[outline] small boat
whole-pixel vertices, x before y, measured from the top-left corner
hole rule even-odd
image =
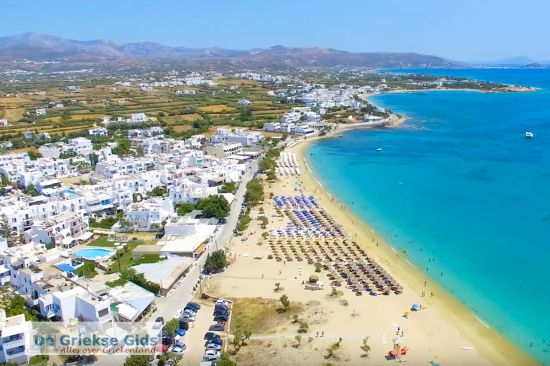
[[[382,148],[380,147],[375,150],[377,151],[382,151]]]
[[[534,134],[532,132],[528,131],[526,132],[525,133],[525,137],[528,138],[533,138],[534,136]]]
[[[339,134],[338,137],[343,137],[343,134]]]

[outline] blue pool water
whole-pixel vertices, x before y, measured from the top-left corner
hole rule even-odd
[[[88,259],[92,260],[98,257],[109,256],[113,253],[113,251],[106,249],[94,248],[90,248],[92,249],[83,249],[78,251],[74,254],[76,257]]]
[[[358,215],[367,221],[398,249],[407,249],[410,260],[447,289],[486,322],[534,355],[545,364],[550,365],[550,223],[550,70],[499,70],[421,70],[434,74],[469,77],[484,80],[540,87],[541,91],[526,93],[489,93],[446,91],[383,95],[371,99],[376,104],[409,116],[410,120],[400,128],[368,131],[350,131],[341,138],[322,140],[312,145],[307,153],[310,164],[323,184]],[[525,139],[524,134],[528,129],[536,134],[533,139]]]
[[[64,192],[65,194],[69,196],[73,196],[77,194],[74,190],[69,189],[65,189]]]

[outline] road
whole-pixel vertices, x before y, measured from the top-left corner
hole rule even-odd
[[[192,299],[194,293],[193,288],[198,281],[208,253],[221,249],[224,249],[230,240],[239,218],[241,207],[244,201],[244,195],[246,191],[246,185],[252,178],[258,167],[258,161],[256,160],[249,164],[238,188],[231,206],[230,214],[225,224],[216,231],[213,240],[208,244],[205,252],[192,266],[180,285],[168,296],[157,299],[156,304],[157,310],[150,319],[153,321],[156,317],[160,316],[164,317],[165,321],[175,317],[178,309],[183,309],[184,305]]]
[[[207,246],[205,252],[192,266],[188,273],[178,287],[168,296],[157,298],[156,303],[156,311],[150,316],[148,321],[154,321],[158,316],[162,316],[167,321],[176,317],[176,310],[182,310],[185,304],[193,299],[194,293],[193,288],[200,278],[202,268],[206,260],[207,254],[219,249],[224,249],[229,242],[238,221],[246,190],[247,183],[251,180],[258,169],[258,159],[247,164],[247,168],[240,183],[231,206],[231,210],[226,222],[223,226],[219,226],[212,240]],[[126,356],[114,356],[116,355],[104,356],[100,355],[95,365],[106,366],[123,365]]]

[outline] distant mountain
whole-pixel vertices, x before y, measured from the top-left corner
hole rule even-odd
[[[489,63],[497,65],[526,65],[530,64],[537,63],[537,61],[528,57],[522,56],[515,56],[517,57],[512,57],[494,61],[490,62]]]
[[[240,65],[261,66],[280,66],[303,67],[309,66],[328,67],[336,66],[351,67],[395,68],[442,67],[457,67],[458,63],[435,56],[412,53],[395,53],[389,52],[375,53],[350,52],[325,48],[290,48],[282,46],[276,46],[266,49],[240,50],[231,50],[219,48],[197,48],[173,47],[151,42],[128,43],[106,40],[81,41],[34,33],[25,33],[19,35],[4,37],[0,37],[0,60],[7,61],[27,59],[36,61],[61,59],[68,60],[132,59],[183,59],[193,62],[227,62]]]

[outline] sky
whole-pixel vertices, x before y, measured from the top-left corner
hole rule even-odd
[[[152,41],[172,46],[199,47],[220,47],[234,49],[266,48],[275,45],[303,47],[325,47],[352,51],[375,52],[383,51],[414,52],[436,55],[459,61],[490,61],[517,56],[525,56],[538,60],[550,60],[550,29],[549,25],[550,0],[290,0],[6,0],[0,0],[0,11],[2,18],[0,25],[0,37],[27,32],[36,32],[80,40],[107,39],[129,42]]]

